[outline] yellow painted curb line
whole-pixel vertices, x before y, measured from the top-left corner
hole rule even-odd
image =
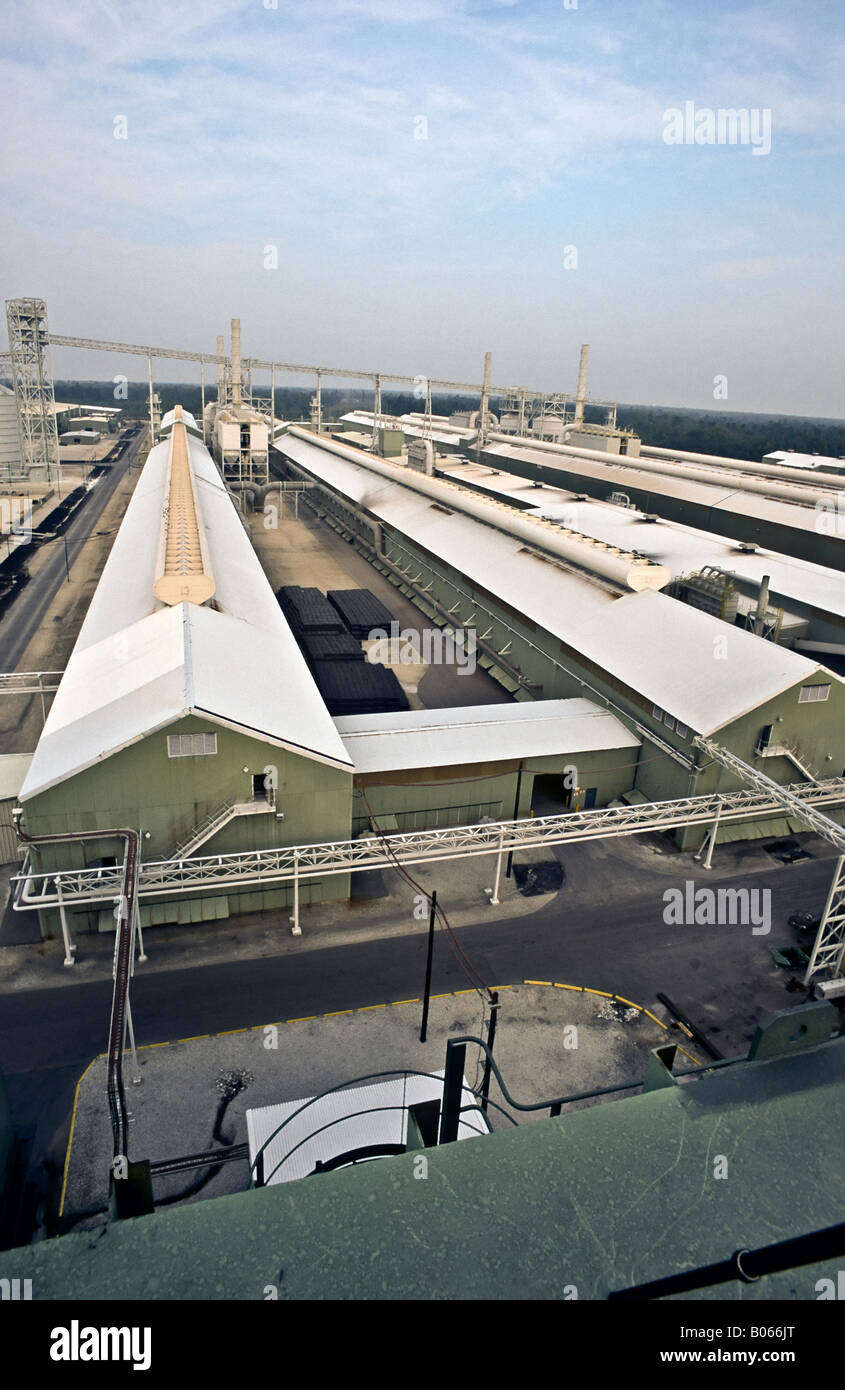
[[[98,1054],[91,1061],[80,1076],[76,1085],[70,1127],[69,1137],[66,1152],[59,1210],[58,1216],[62,1217],[66,1193],[71,1147],[74,1133],[80,1089],[83,1080],[93,1065],[108,1054]]]
[[[642,1014],[644,1014],[665,1031],[669,1031],[668,1026],[643,1006],[618,995],[581,986],[575,986],[558,982],[523,980],[524,985],[530,985],[551,987],[586,993],[609,999],[635,1009]],[[704,1065],[678,1043],[677,1049],[696,1066]]]

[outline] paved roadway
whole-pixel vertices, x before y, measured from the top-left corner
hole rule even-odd
[[[64,543],[60,539],[46,543],[47,561],[31,578],[6,612],[0,625],[0,671],[11,672],[15,670],[66,575]],[[79,553],[82,543],[88,539],[122,477],[148,437],[145,430],[133,437],[123,458],[102,477],[64,533],[71,567]]]
[[[519,983],[526,978],[563,981],[616,991],[628,998],[648,1005],[661,989],[711,1034],[726,1056],[743,1053],[759,1016],[801,1002],[803,995],[786,993],[787,974],[772,967],[771,946],[795,939],[784,920],[794,909],[822,907],[834,861],[828,857],[731,878],[731,887],[771,887],[774,925],[770,936],[753,936],[747,928],[667,928],[655,912],[655,894],[639,892],[631,899],[627,866],[620,864],[617,901],[594,906],[565,886],[551,903],[530,916],[464,926],[457,932],[461,946],[488,985]],[[420,996],[425,968],[425,925],[413,934],[328,948],[309,948],[304,937],[301,952],[147,974],[140,968],[131,986],[137,1042],[157,1042]],[[108,980],[0,995],[0,1060],[17,1124],[37,1126],[34,1160],[62,1163],[76,1081],[91,1059],[106,1049],[112,983]],[[437,937],[432,993],[467,988],[468,982],[442,934]]]

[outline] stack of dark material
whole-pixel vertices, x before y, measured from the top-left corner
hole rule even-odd
[[[300,644],[304,654],[311,664],[315,662],[337,662],[364,661],[364,652],[360,644],[348,632],[340,633],[318,633],[306,632],[301,635]]]
[[[365,662],[315,661],[312,668],[320,693],[329,712],[333,716],[404,711],[409,708],[408,701],[394,673],[382,665]]]
[[[381,601],[368,590],[364,589],[340,590],[328,591],[327,598],[353,636],[359,639],[367,639],[373,629],[383,629],[389,633],[390,625],[394,620],[393,616]]]
[[[319,589],[312,587],[305,588],[295,585],[289,585],[281,587],[276,595],[277,599],[292,630],[297,637],[303,634],[343,634],[344,627],[335,608],[329,603]]]

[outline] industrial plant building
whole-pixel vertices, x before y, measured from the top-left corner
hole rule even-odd
[[[455,457],[438,461],[437,473],[451,481],[612,546],[644,556],[668,568],[672,577],[670,592],[729,621],[763,633],[780,644],[828,658],[845,656],[845,578],[841,571],[682,524],[632,506],[628,494],[616,493],[606,502],[532,481],[489,465]],[[760,614],[761,591],[767,599]]]
[[[490,466],[554,487],[608,501],[613,494],[625,494],[632,505],[643,511],[743,542],[752,543],[817,564],[842,569],[845,565],[845,528],[842,524],[844,478],[818,472],[806,483],[798,470],[783,469],[786,478],[775,478],[767,467],[745,464],[745,471],[685,460],[668,451],[658,459],[656,449],[629,461],[595,450],[575,449],[552,443],[532,443],[492,434],[479,457]]]
[[[695,736],[711,737],[779,783],[841,775],[845,763],[845,683],[815,661],[668,596],[669,570],[643,556],[474,495],[442,479],[422,476],[400,465],[292,428],[277,444],[291,473],[319,484],[308,499],[436,624],[453,629],[473,627],[479,634],[479,660],[519,701],[587,697],[612,713],[649,746],[631,783],[635,795],[650,801],[711,792],[717,786],[737,785],[694,745]],[[695,842],[697,831],[681,837],[683,846]],[[744,828],[724,832],[741,836]]]
[[[127,826],[140,830],[143,861],[175,865],[198,855],[239,855],[286,846],[348,840],[361,831],[462,824],[526,813],[536,784],[551,779],[564,805],[602,805],[633,785],[640,739],[616,717],[582,697],[540,703],[332,718],[259,563],[232,498],[188,414],[178,408],[162,421],[167,437],[150,452],[92,601],[19,793],[27,836],[66,836],[64,842],[33,846],[19,888],[25,893],[30,874],[54,876],[85,867],[107,871],[120,861],[115,833]],[[290,887],[268,887],[245,869],[237,890],[215,895],[146,894],[141,910],[141,925],[207,920],[289,904]],[[109,904],[70,907],[71,931],[112,930],[116,920]],[[337,875],[302,886],[302,902],[348,896],[348,877]],[[56,934],[55,907],[41,911],[43,932]]]

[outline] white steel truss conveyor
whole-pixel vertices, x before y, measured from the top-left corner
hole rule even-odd
[[[624,835],[666,831],[688,826],[711,824],[717,816],[723,821],[776,815],[784,810],[783,791],[791,793],[791,813],[809,822],[813,806],[845,804],[845,779],[836,778],[817,784],[777,788],[777,794],[747,790],[562,814],[555,816],[466,826],[266,850],[141,863],[137,890],[140,898],[260,886],[271,883],[277,885],[376,868],[435,862],[530,848]],[[123,870],[116,868],[61,869],[62,898],[68,906],[110,901],[120,892]],[[33,873],[29,854],[15,879],[14,907],[19,911],[56,906],[55,873]]]

